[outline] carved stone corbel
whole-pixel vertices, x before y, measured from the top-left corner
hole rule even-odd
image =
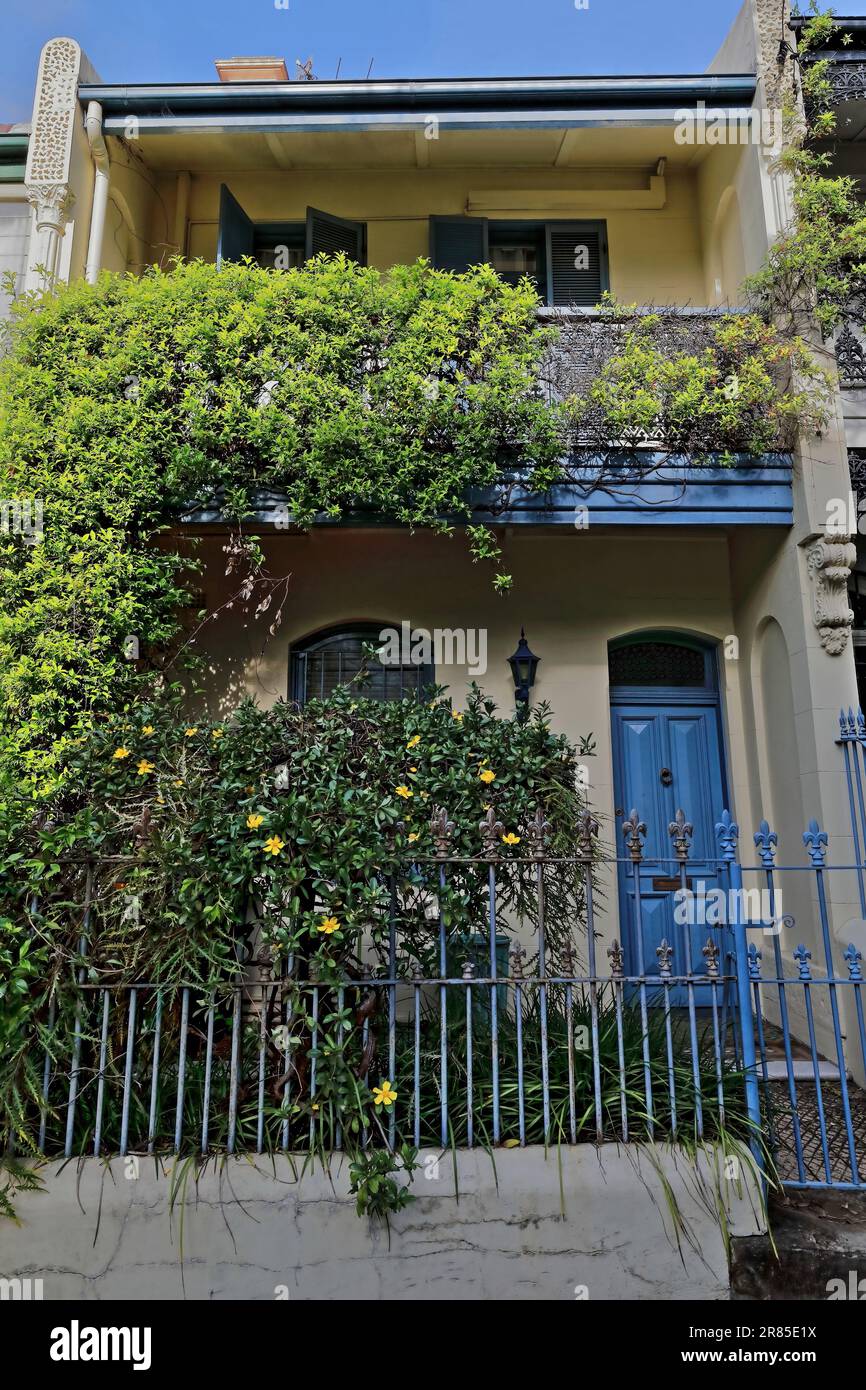
[[[839,655],[846,649],[854,617],[848,601],[848,580],[856,558],[856,546],[845,536],[831,540],[822,538],[808,547],[806,557],[810,578],[812,582],[814,622],[819,632],[822,647],[831,655]]]

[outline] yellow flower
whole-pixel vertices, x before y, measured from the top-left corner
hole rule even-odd
[[[311,1112],[315,1113],[319,1112],[320,1108],[319,1104],[314,1102],[311,1106]]]
[[[411,789],[404,785],[401,785],[396,788],[396,794],[405,799],[411,798],[414,794]]]
[[[148,724],[142,727],[142,733],[147,736],[154,734],[154,726]]]
[[[173,782],[175,787],[180,787],[184,785],[183,780],[181,779],[177,779]]]
[[[429,797],[429,793],[426,791],[422,791],[420,794],[421,799],[426,801]]]
[[[491,770],[486,768],[479,771],[479,777],[485,784],[490,785],[496,778],[496,774]]]
[[[213,730],[211,735],[212,739],[216,740],[223,737],[223,730],[218,728]]]
[[[411,766],[409,770],[410,770],[410,773],[417,773],[418,769],[417,770],[417,766]]]
[[[326,917],[320,924],[318,928],[319,932],[328,935],[333,934],[339,930],[341,925],[339,921],[336,917]]]
[[[285,846],[285,842],[277,836],[273,834],[265,843],[263,847],[266,852],[274,856],[278,855]]]
[[[392,1088],[390,1081],[382,1081],[381,1086],[373,1087],[374,1102],[377,1107],[381,1105],[387,1108],[393,1104],[397,1097],[397,1093]]]
[[[419,839],[419,832],[412,832],[407,837],[409,843],[413,843]]]
[[[511,832],[507,834],[503,834],[501,838],[504,844],[511,846],[516,845],[520,843],[520,837]]]
[[[157,804],[160,805],[164,804],[164,798],[160,796],[156,799]]]
[[[123,746],[116,748],[113,754],[113,758],[116,760],[121,760],[130,756],[130,750]]]
[[[262,825],[264,818],[262,814],[249,814],[246,820],[246,824],[247,828],[254,830],[258,828]]]
[[[453,719],[458,722],[462,722],[464,717],[462,712],[453,711],[452,714]]]
[[[421,736],[416,733],[409,741],[406,746],[407,751],[411,750],[419,744],[421,740]]]
[[[137,775],[146,775],[154,770],[154,764],[146,759],[142,759],[138,764],[137,771]]]
[[[189,738],[195,736],[198,732],[198,727],[188,727],[185,731],[185,736]]]

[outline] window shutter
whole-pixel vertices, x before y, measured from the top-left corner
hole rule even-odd
[[[430,221],[430,258],[434,268],[459,273],[464,272],[472,266],[487,262],[489,258],[488,237],[488,220],[484,218],[431,216]]]
[[[608,286],[605,235],[605,229],[601,224],[548,224],[548,298],[551,305],[563,307],[575,306],[594,307]]]
[[[254,224],[231,193],[224,183],[220,189],[220,207],[217,252],[217,266],[226,261],[239,261],[245,256],[254,255]]]
[[[360,264],[365,264],[366,224],[341,218],[313,208],[308,208],[306,218],[306,259],[322,253],[333,254],[342,252]]]

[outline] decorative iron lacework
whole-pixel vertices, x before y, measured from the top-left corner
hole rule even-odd
[[[852,489],[856,494],[866,493],[866,449],[848,448],[848,462]]]
[[[704,651],[674,643],[646,642],[614,648],[609,655],[609,683],[614,686],[706,686],[706,665]]]
[[[832,61],[828,74],[832,88],[834,101],[838,103],[866,99],[866,60],[856,60],[852,61]]]
[[[847,385],[866,385],[866,352],[862,339],[852,331],[850,324],[844,323],[840,331],[836,343],[836,356],[840,380]]]

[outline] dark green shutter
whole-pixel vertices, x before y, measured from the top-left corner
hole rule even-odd
[[[220,207],[217,252],[217,266],[226,261],[239,261],[245,256],[252,256],[254,252],[254,224],[224,183],[220,189]]]
[[[553,306],[567,307],[571,306],[592,307],[598,303],[608,286],[605,228],[599,223],[552,224],[547,228],[548,300]],[[586,248],[586,268],[577,268],[576,263],[582,248]]]
[[[313,208],[308,208],[306,218],[306,259],[322,253],[333,254],[343,252],[361,265],[365,260],[365,224],[341,218]]]
[[[431,216],[430,221],[430,258],[434,268],[460,273],[473,266],[489,261],[488,222],[486,218]]]

